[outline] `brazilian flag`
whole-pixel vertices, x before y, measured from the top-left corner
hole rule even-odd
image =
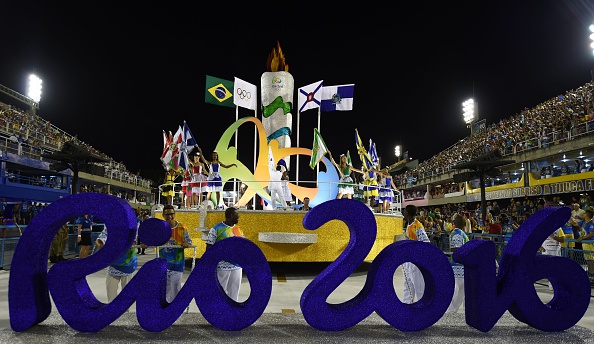
[[[233,98],[234,82],[227,80],[214,77],[206,75],[205,98],[205,102],[208,103],[230,107],[234,108],[236,107],[234,103]]]

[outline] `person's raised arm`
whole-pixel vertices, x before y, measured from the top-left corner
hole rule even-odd
[[[238,166],[234,163],[233,163],[229,165],[227,165],[223,163],[219,160],[219,165],[220,163],[221,167],[228,168],[235,166],[236,167]]]
[[[331,162],[336,168],[340,171],[339,165],[336,163],[332,156],[331,152],[329,150],[327,151]]]
[[[364,174],[364,171],[356,168],[351,165],[349,165],[349,168],[353,171],[357,172],[361,174]]]
[[[198,146],[197,148],[200,154],[200,160],[205,164],[210,165],[210,161],[206,160],[206,158],[205,158],[203,153],[200,147]]]

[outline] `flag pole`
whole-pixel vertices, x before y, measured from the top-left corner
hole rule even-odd
[[[298,112],[297,115],[297,142],[296,147],[300,147],[300,112]],[[296,163],[296,183],[298,186],[299,180],[299,162],[300,158],[298,153]]]
[[[254,175],[256,171],[256,167],[257,157],[256,159],[257,151],[257,126],[254,122],[254,145],[253,149],[254,153],[254,159],[253,163],[254,169],[253,167]],[[251,210],[256,210],[256,195],[255,193],[252,201],[252,205],[253,209]],[[258,107],[254,108],[254,116],[257,120],[257,108]]]
[[[236,204],[238,201],[239,200],[237,196],[238,196],[237,189],[237,183],[238,179],[236,178],[234,178],[233,188],[234,196],[234,203],[232,204]],[[240,158],[239,157],[238,150],[238,129],[236,129],[235,134],[235,146],[237,154],[236,159]],[[238,112],[239,106],[235,105],[236,111],[236,123],[238,120]]]
[[[321,117],[321,109],[322,108],[318,107],[318,119],[317,128],[320,133],[321,133],[320,129]],[[318,175],[319,173],[319,164],[317,164],[317,173]],[[317,180],[317,175],[316,176],[316,182]]]

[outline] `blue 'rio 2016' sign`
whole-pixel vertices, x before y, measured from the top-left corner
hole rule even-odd
[[[166,279],[166,261],[160,257],[144,264],[111,304],[104,304],[96,299],[86,281],[86,276],[101,270],[127,251],[135,238],[136,219],[133,210],[125,201],[110,195],[84,193],[66,197],[51,204],[32,220],[19,241],[13,258],[9,286],[9,308],[11,328],[15,331],[23,331],[45,320],[51,312],[50,294],[62,318],[74,329],[83,332],[96,332],[108,326],[119,317],[136,301],[138,323],[147,331],[162,331],[174,323],[193,299],[208,323],[220,329],[229,331],[245,329],[259,319],[268,304],[272,290],[272,275],[266,258],[255,244],[244,238],[233,237],[216,243],[199,260],[177,297],[170,304],[165,301]],[[303,225],[306,229],[315,230],[330,220],[342,220],[350,229],[350,241],[343,253],[307,286],[301,297],[301,309],[307,324],[319,330],[338,331],[354,326],[374,312],[395,328],[405,331],[419,331],[431,326],[443,316],[452,298],[454,287],[453,271],[447,257],[432,244],[413,241],[395,242],[380,252],[369,268],[367,280],[361,292],[351,299],[340,304],[327,304],[326,299],[363,261],[373,245],[377,230],[374,216],[362,202],[348,199],[326,201],[315,207],[304,216]],[[465,265],[465,308],[467,324],[484,332],[489,331],[507,310],[520,321],[543,331],[562,331],[575,325],[585,313],[589,303],[590,289],[587,274],[577,263],[567,258],[535,254],[547,236],[566,222],[570,215],[568,207],[548,207],[530,216],[515,233],[505,248],[496,274],[494,242],[474,239],[454,252],[454,260]],[[61,262],[47,269],[47,259],[52,239],[62,224],[75,217],[88,213],[102,219],[109,230],[110,237],[103,249],[87,258]],[[420,268],[425,282],[424,296],[415,304],[404,304],[398,299],[393,286],[394,271],[405,262],[412,262]],[[230,299],[219,285],[216,274],[216,264],[223,259],[240,263],[252,289],[248,299],[239,303]],[[158,219],[150,219],[142,223],[138,234],[141,242],[154,247],[166,243],[172,230],[166,222]],[[544,278],[552,282],[555,292],[553,299],[545,305],[539,298],[534,288],[534,282]]]

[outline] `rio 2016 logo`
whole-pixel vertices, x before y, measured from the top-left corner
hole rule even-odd
[[[9,311],[11,327],[14,331],[23,331],[46,320],[51,311],[50,293],[59,313],[68,325],[80,332],[96,332],[108,326],[118,318],[136,301],[137,321],[146,331],[157,332],[168,328],[178,319],[193,299],[208,323],[222,330],[235,331],[249,327],[262,315],[269,301],[272,290],[272,274],[266,258],[256,245],[245,238],[233,237],[217,242],[201,257],[176,298],[170,304],[165,301],[167,265],[163,258],[157,258],[144,264],[115,299],[109,305],[98,301],[86,283],[86,276],[101,270],[128,250],[135,238],[136,219],[132,208],[123,200],[113,196],[93,193],[83,193],[69,196],[54,202],[33,219],[21,237],[14,253],[9,284]],[[349,199],[338,199],[321,203],[306,214],[302,225],[309,230],[315,230],[331,220],[343,221],[350,230],[350,241],[343,253],[311,282],[303,292],[300,303],[303,316],[309,325],[322,331],[340,331],[356,325],[374,312],[393,327],[403,331],[420,331],[433,325],[442,317],[449,305],[454,291],[454,276],[448,259],[435,245],[414,241],[398,241],[384,248],[370,266],[364,287],[355,297],[340,304],[328,304],[327,298],[362,262],[373,246],[377,230],[374,216],[362,202]],[[484,240],[472,240],[454,252],[454,259],[465,266],[465,308],[467,324],[483,332],[489,331],[507,310],[518,320],[543,331],[563,331],[573,326],[583,317],[589,304],[590,288],[587,275],[580,265],[567,258],[536,254],[538,249],[547,236],[566,222],[570,215],[568,207],[547,207],[530,216],[514,234],[505,248],[496,274],[494,242]],[[47,259],[52,239],[63,223],[83,214],[91,214],[103,220],[109,231],[110,239],[101,250],[87,258],[61,262],[47,269]],[[250,285],[251,292],[247,300],[239,303],[230,299],[218,284],[215,265],[222,259],[234,261],[241,265]],[[412,304],[404,304],[397,297],[393,284],[393,276],[397,268],[405,262],[412,262],[420,268],[425,282],[425,292],[420,300]],[[171,234],[170,225],[159,219],[148,219],[139,228],[139,240],[150,246],[158,246],[167,242]],[[539,299],[533,283],[545,277],[554,285],[555,295],[546,305]]]

